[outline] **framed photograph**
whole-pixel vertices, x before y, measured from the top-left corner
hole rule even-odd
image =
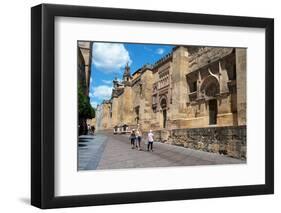
[[[268,194],[274,194],[274,20],[269,18],[244,17],[110,8],[43,4],[31,8],[31,108],[32,112],[31,121],[31,204],[40,208],[53,208],[177,200]]]

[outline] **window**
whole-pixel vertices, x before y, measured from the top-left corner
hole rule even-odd
[[[190,93],[198,91],[197,90],[197,81],[193,81],[190,85]]]

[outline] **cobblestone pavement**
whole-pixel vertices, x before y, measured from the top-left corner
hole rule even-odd
[[[142,150],[140,151],[131,148],[128,135],[114,135],[111,133],[104,133],[102,134],[97,134],[94,136],[88,136],[90,139],[86,142],[79,142],[79,145],[82,144],[86,146],[79,146],[79,164],[78,169],[81,170],[104,169],[138,168],[156,167],[179,166],[211,165],[222,164],[237,164],[246,163],[246,161],[241,160],[217,154],[200,151],[172,145],[155,142],[153,145],[154,151],[150,152],[146,151],[146,146],[142,140]]]
[[[95,170],[97,167],[105,148],[107,139],[107,136],[100,134],[95,136],[89,135],[84,135],[79,137],[78,148],[78,170]]]

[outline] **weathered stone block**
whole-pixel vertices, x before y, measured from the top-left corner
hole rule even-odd
[[[175,129],[165,133],[169,133],[168,140],[169,143],[189,148],[222,154],[237,158],[246,159],[246,126],[240,126],[236,127],[230,126],[224,127],[212,127],[202,128],[180,129]],[[163,140],[163,135],[160,140],[164,141]]]

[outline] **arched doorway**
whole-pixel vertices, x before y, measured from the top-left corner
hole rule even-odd
[[[209,125],[213,125],[217,124],[217,100],[215,99],[211,100],[209,100]]]
[[[163,128],[166,128],[167,112],[167,111],[165,108],[163,111]]]
[[[125,124],[123,126],[123,132],[126,132],[128,127],[128,126],[129,125]]]
[[[218,105],[217,100],[217,96],[220,92],[220,88],[218,78],[212,75],[209,75],[202,83],[201,87],[201,91],[204,95],[207,100],[208,100],[209,116],[209,125],[213,125],[217,124]]]
[[[162,123],[163,128],[166,128],[167,122],[167,103],[166,98],[162,98],[164,99],[161,99],[160,105],[162,110],[162,120],[163,118]]]

